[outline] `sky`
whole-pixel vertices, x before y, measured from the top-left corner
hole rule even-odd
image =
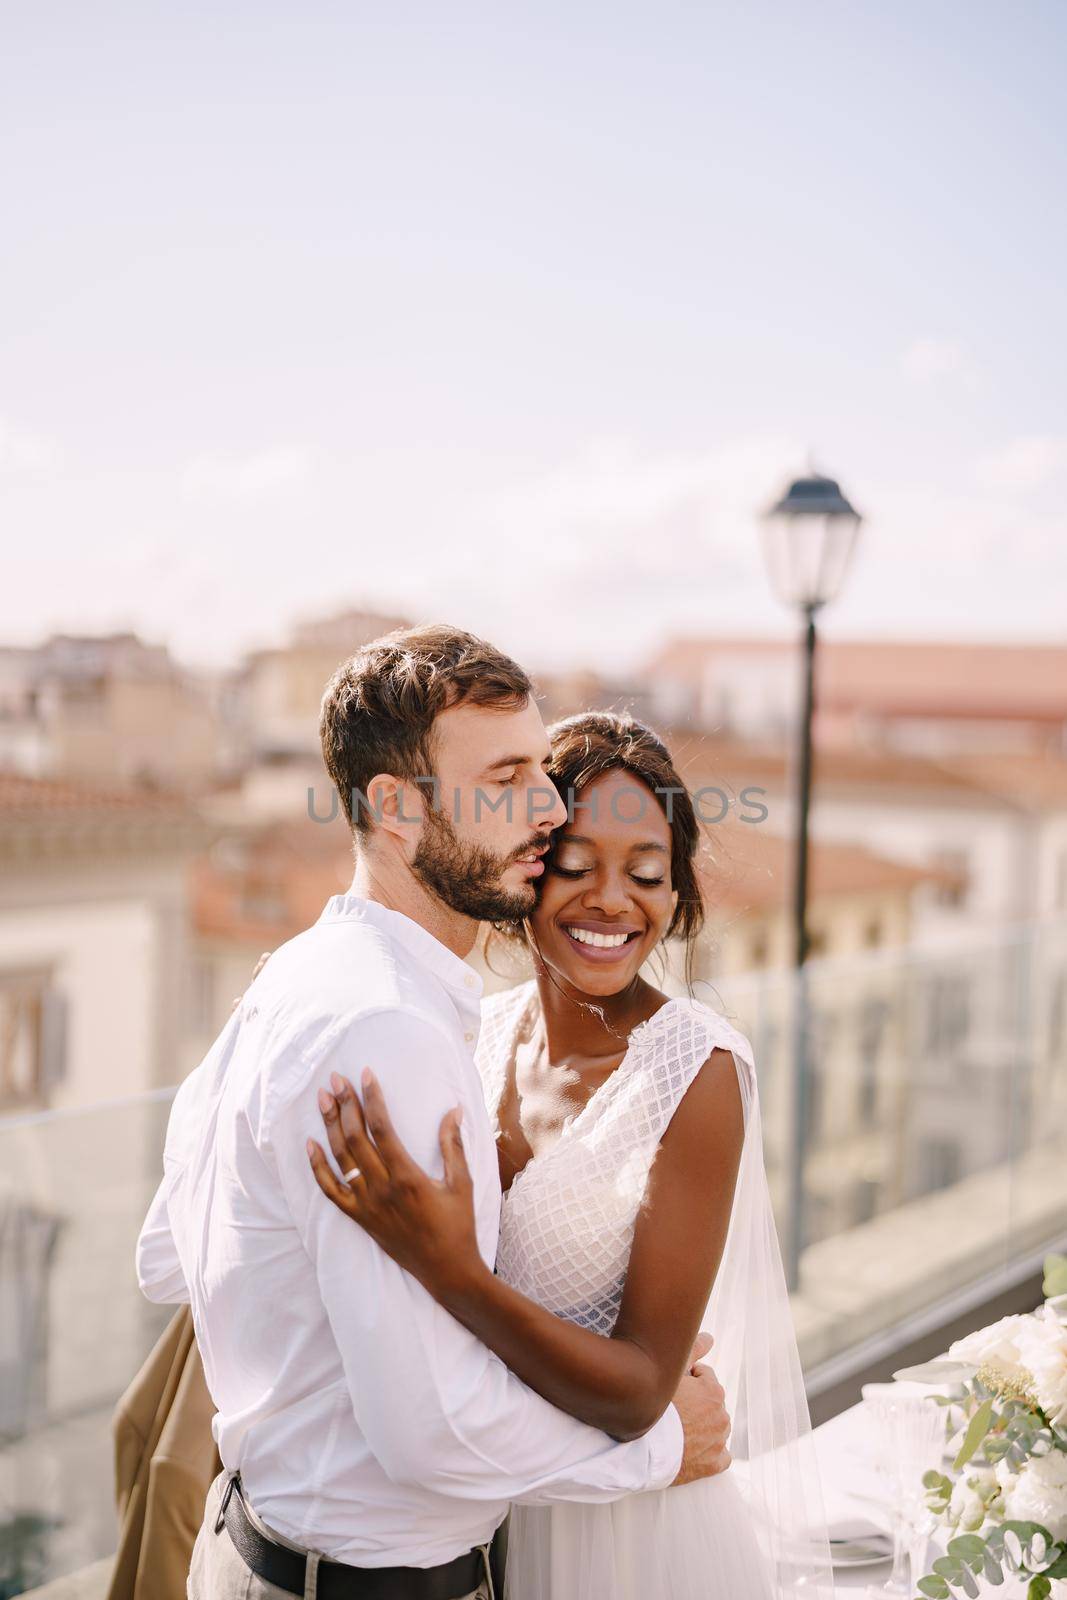
[[[0,643],[30,643],[49,632],[133,628],[195,665],[226,666],[313,616],[365,606],[472,627],[536,669],[577,663],[622,671],[674,634],[788,634],[796,624],[772,596],[761,556],[757,514],[808,461],[837,479],[864,517],[853,568],[823,627],[832,636],[1067,640],[1066,145],[1063,103],[1067,11],[1058,0],[862,0],[386,6],[320,0],[153,4],[0,2]]]

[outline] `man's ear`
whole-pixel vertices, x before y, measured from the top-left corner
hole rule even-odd
[[[423,799],[417,786],[383,772],[374,776],[367,785],[366,798],[373,823],[406,847],[414,847],[420,836],[424,816]]]

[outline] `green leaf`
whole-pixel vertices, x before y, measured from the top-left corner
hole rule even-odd
[[[1046,1600],[1051,1592],[1051,1583],[1045,1575],[1037,1575],[1031,1579],[1027,1589],[1027,1600]]]
[[[965,1561],[977,1571],[984,1559],[986,1547],[984,1539],[973,1533],[959,1535],[948,1542],[947,1549],[949,1554]]]
[[[1045,1257],[1043,1265],[1044,1271],[1043,1293],[1046,1299],[1067,1292],[1067,1256],[1053,1253]]]
[[[1002,1526],[1004,1530],[1013,1532],[1023,1544],[1029,1544],[1036,1533],[1041,1533],[1051,1540],[1051,1536],[1044,1526],[1032,1520],[1005,1520]]]
[[[917,1586],[922,1595],[927,1597],[931,1600],[947,1600],[950,1595],[950,1589],[944,1579],[936,1576],[925,1576],[919,1580]]]
[[[993,1551],[987,1548],[985,1555],[983,1569],[983,1575],[989,1584],[993,1586],[1000,1586],[1005,1582],[1001,1563]]]
[[[983,1401],[971,1419],[959,1452],[953,1464],[954,1470],[959,1471],[974,1455],[988,1431],[993,1411],[993,1402],[991,1398]]]
[[[1045,1575],[1054,1579],[1067,1578],[1067,1551],[1060,1546],[1060,1552],[1051,1565],[1045,1568]]]

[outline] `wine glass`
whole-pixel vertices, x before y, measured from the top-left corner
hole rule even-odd
[[[923,1525],[926,1513],[922,1473],[932,1465],[940,1467],[945,1430],[944,1412],[929,1395],[909,1390],[897,1383],[870,1383],[862,1386],[861,1393],[878,1445],[877,1467],[886,1485],[894,1547],[892,1571],[881,1592],[896,1596],[913,1595],[921,1564],[927,1543]]]

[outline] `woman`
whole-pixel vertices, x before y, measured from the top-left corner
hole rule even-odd
[[[477,1058],[497,1138],[504,1199],[495,1277],[479,1257],[458,1125],[442,1128],[446,1179],[435,1183],[405,1159],[373,1082],[363,1090],[372,1146],[354,1094],[325,1119],[339,1170],[372,1171],[354,1190],[339,1182],[319,1150],[312,1161],[321,1188],[531,1386],[555,1403],[621,1439],[648,1429],[670,1401],[699,1330],[715,1339],[715,1365],[733,1422],[733,1465],[710,1480],[602,1504],[512,1508],[508,1540],[506,1600],[752,1600],[833,1593],[810,1426],[763,1163],[758,1096],[749,1042],[715,1011],[691,998],[669,998],[640,974],[663,939],[680,936],[690,953],[704,918],[695,866],[700,833],[691,802],[660,739],[630,717],[590,712],[553,725],[550,773],[573,818],[554,835],[536,907],[519,934],[533,956],[535,978],[484,1002]]]

